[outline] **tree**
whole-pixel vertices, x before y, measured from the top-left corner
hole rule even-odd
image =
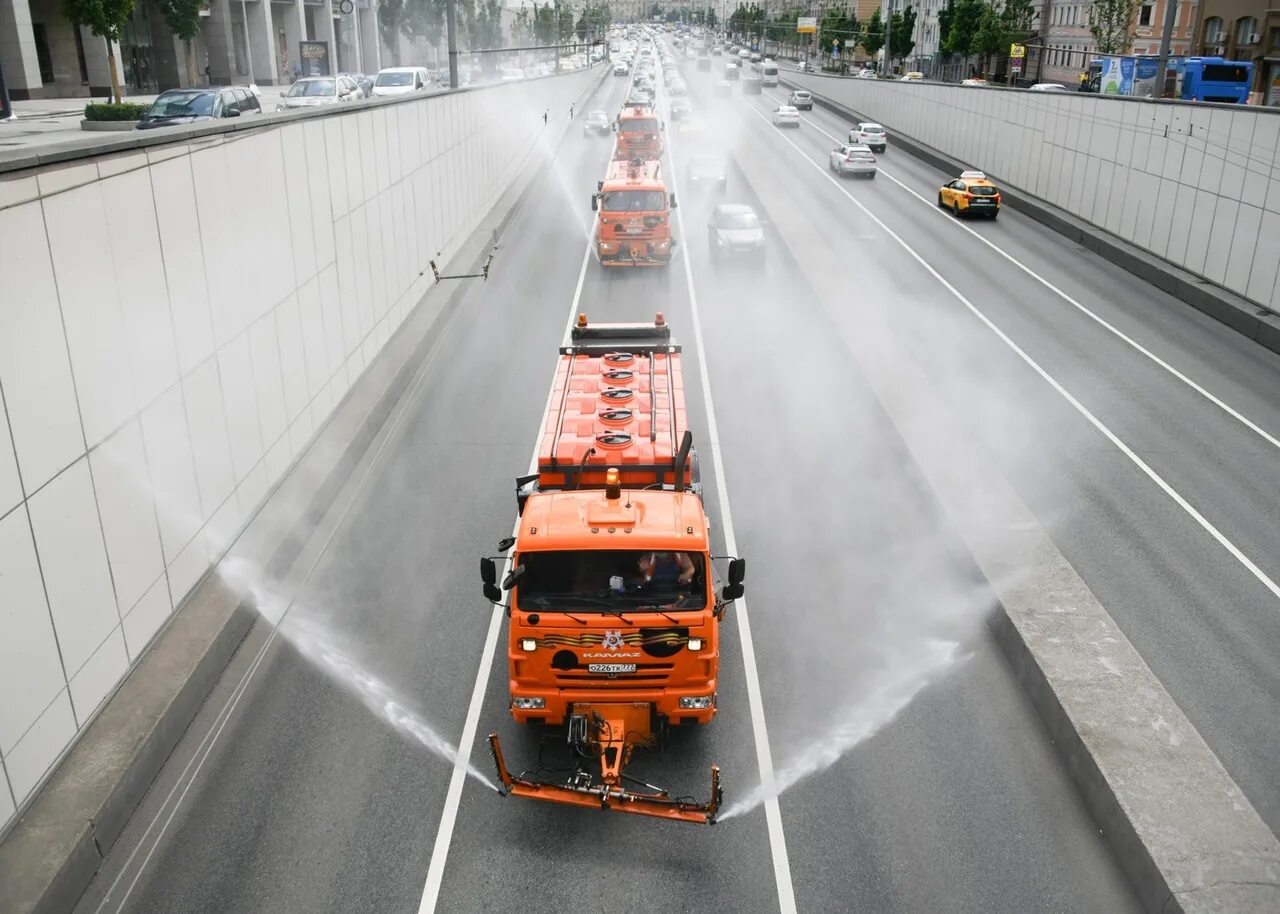
[[[916,20],[916,14],[913,7],[908,4],[903,11],[894,13],[891,18],[889,34],[890,40],[888,48],[898,60],[905,60],[911,53],[915,47],[914,32]]]
[[[573,10],[568,2],[563,2],[559,7],[559,21],[558,38],[560,43],[566,43],[571,39],[574,33],[574,23]]]
[[[409,39],[420,38],[426,41],[432,48],[438,59],[438,48],[444,36],[445,26],[445,7],[444,0],[404,0],[404,13],[400,29]],[[380,5],[379,10],[380,19],[385,14]]]
[[[877,6],[868,22],[865,33],[862,38],[862,46],[869,56],[874,58],[884,45],[885,39],[885,30],[882,15],[879,7]]]
[[[976,33],[974,34],[972,52],[981,55],[981,68],[984,73],[989,69],[990,59],[993,55],[1007,53],[1010,42],[1009,33],[1000,14],[989,4],[984,4]]]
[[[947,43],[955,13],[955,0],[947,0],[946,6],[939,9],[937,14],[938,26],[938,34],[940,38],[940,51],[944,54],[950,53],[947,49]]]
[[[714,7],[707,7],[705,21],[708,28],[713,29],[716,27],[717,21],[717,16]]]
[[[377,23],[383,45],[390,49],[394,61],[397,67],[400,63],[400,37],[404,32],[408,17],[406,0],[380,0],[378,7]]]
[[[555,12],[550,3],[539,6],[535,2],[534,25],[534,33],[538,46],[549,46],[555,42],[557,26]]]
[[[982,0],[955,0],[954,7],[951,11],[950,21],[943,48],[945,53],[958,55],[965,58],[975,53],[974,44],[986,5]]]
[[[75,24],[88,27],[94,35],[104,39],[107,44],[109,77],[114,101],[122,101],[121,85],[114,52],[114,48],[134,10],[136,0],[62,0],[62,11],[64,16]]]
[[[1096,0],[1088,7],[1088,25],[1095,42],[1097,51],[1104,54],[1124,54],[1130,49],[1133,39],[1131,27],[1136,12],[1137,0]]]
[[[193,43],[201,28],[201,18],[199,14],[202,0],[156,0],[156,5],[173,34],[183,40],[188,84],[194,86],[198,81]]]
[[[1023,42],[1033,34],[1032,25],[1036,11],[1032,0],[1005,0],[1001,15],[1012,42]]]

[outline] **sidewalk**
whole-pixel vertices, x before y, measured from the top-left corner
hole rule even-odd
[[[12,103],[15,119],[10,121],[0,121],[0,149],[18,149],[45,145],[82,135],[80,124],[86,103],[106,101],[106,99],[72,98],[57,98],[16,101]],[[129,103],[150,104],[158,96],[154,94],[126,96],[124,100]]]

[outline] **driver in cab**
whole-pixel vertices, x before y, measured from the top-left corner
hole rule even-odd
[[[653,584],[663,586],[690,585],[695,572],[694,564],[687,554],[680,552],[652,552],[643,554],[639,559],[638,564],[644,585]]]

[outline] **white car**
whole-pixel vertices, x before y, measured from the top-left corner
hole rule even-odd
[[[1054,83],[1036,83],[1029,88],[1033,91],[1048,92],[1066,92],[1070,91],[1065,85]]]
[[[865,145],[877,152],[883,153],[887,146],[887,132],[882,125],[870,122],[859,122],[849,133],[847,142],[852,145]]]
[[[393,67],[380,70],[375,80],[372,92],[374,97],[383,97],[404,95],[424,90],[429,86],[430,80],[425,67]]]
[[[362,99],[364,94],[355,81],[345,76],[337,77],[309,77],[296,80],[286,92],[281,92],[281,100],[278,104],[276,110],[281,111],[299,108],[323,106]]]
[[[876,79],[876,71],[865,67],[856,74],[856,78],[863,79]]]
[[[772,122],[774,126],[792,126],[798,128],[800,125],[800,114],[796,107],[788,105],[783,105],[775,108],[772,114]]]
[[[629,74],[629,65],[624,61],[620,60],[614,64],[613,71],[613,75],[618,76],[625,76]]]
[[[863,176],[874,180],[877,170],[877,160],[870,148],[864,145],[854,145],[844,144],[833,149],[829,157],[829,166],[833,172],[841,175],[848,174]]]

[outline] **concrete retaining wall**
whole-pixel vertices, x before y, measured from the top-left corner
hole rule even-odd
[[[1170,262],[1260,304],[1280,311],[1280,109],[1180,104],[1072,93],[1062,94],[845,78],[788,72],[787,79],[964,162],[1072,214]]]
[[[429,260],[446,263],[544,142],[560,132],[569,107],[600,76],[597,70],[338,112],[263,120],[261,129],[180,134],[170,143],[0,175],[0,491],[0,822],[8,822],[281,477],[432,283]]]

